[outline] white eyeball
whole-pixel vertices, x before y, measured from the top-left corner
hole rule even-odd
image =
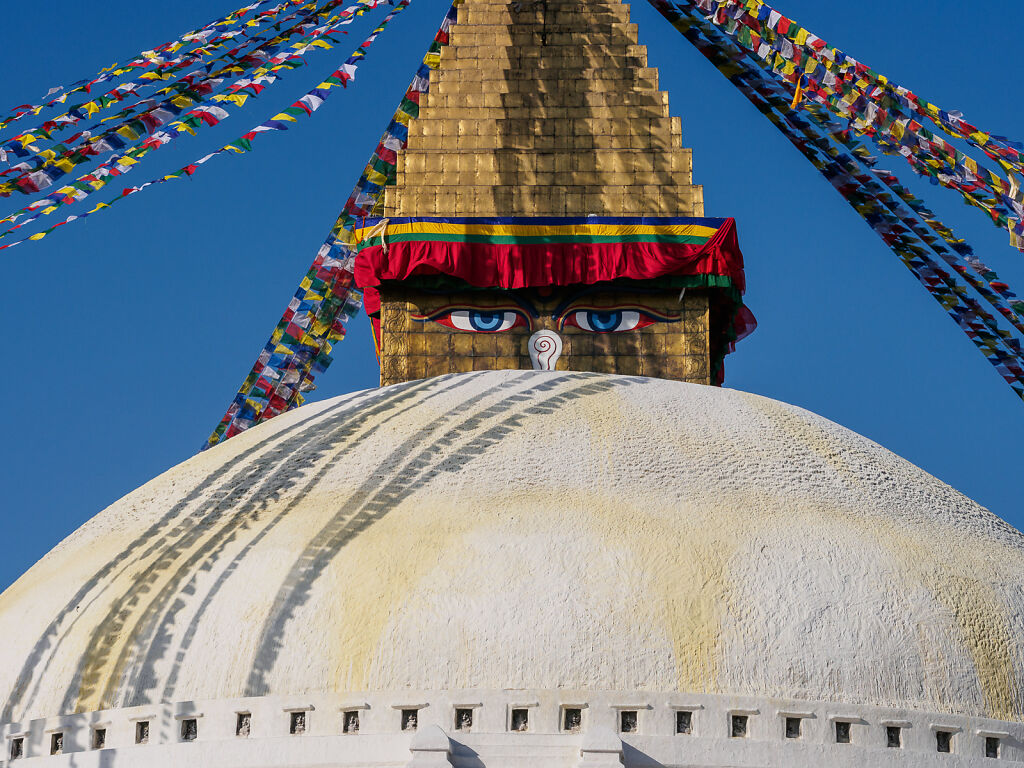
[[[451,312],[449,317],[451,323],[455,328],[466,331],[492,333],[508,330],[515,326],[520,316],[515,312],[500,310],[490,312],[479,310],[458,310]]]

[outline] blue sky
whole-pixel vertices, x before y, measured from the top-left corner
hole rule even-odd
[[[194,178],[154,188],[83,224],[72,225],[38,243],[0,251],[0,313],[8,333],[0,469],[1,589],[78,526],[119,497],[194,453],[221,416],[334,220],[447,9],[447,0],[415,0],[371,50],[353,85],[292,131],[264,138],[248,156],[218,158]],[[864,434],[954,486],[1020,528],[1024,517],[1016,489],[1021,467],[1024,406],[891,252],[807,163],[703,58],[642,0],[633,4],[634,19],[695,155],[695,181],[704,185],[708,216],[736,216],[748,266],[748,300],[761,326],[727,361],[726,385],[799,405]],[[830,42],[946,109],[959,109],[986,130],[1024,140],[1024,109],[1013,98],[1024,6],[1000,2],[997,12],[975,13],[953,0],[913,3],[779,0],[779,9]],[[5,9],[0,57],[0,109],[36,99],[53,85],[77,80],[234,9],[208,0],[155,4],[110,0],[102,4],[14,5]],[[351,45],[310,57],[310,63],[221,124],[153,154],[129,182],[137,183],[181,166],[245,132],[305,92],[349,55],[383,12],[350,26]],[[1024,256],[1008,248],[1007,238],[949,192],[914,182],[914,186],[1020,293],[1024,293]],[[375,386],[378,374],[367,323],[355,321],[314,397],[321,398]]]

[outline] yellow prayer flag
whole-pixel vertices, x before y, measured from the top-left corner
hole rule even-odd
[[[241,93],[234,94],[217,96],[217,100],[222,101],[229,101],[239,106],[243,106],[249,97],[247,94]]]
[[[808,30],[801,28],[797,31],[796,37],[794,41],[796,45],[802,46],[806,45],[809,35]]]
[[[27,239],[32,240],[39,240],[45,237],[46,233],[45,232],[41,232],[32,235]]]
[[[293,122],[297,122],[296,118],[290,115],[283,113],[279,113],[272,118],[272,120],[284,120]]]
[[[52,164],[56,167],[61,169],[68,173],[72,172],[77,165],[68,158],[64,158]]]

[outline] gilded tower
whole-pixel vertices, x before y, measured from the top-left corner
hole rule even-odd
[[[507,249],[499,254],[475,252],[453,267],[449,255],[437,256],[439,263],[384,280],[376,269],[380,303],[378,333],[382,385],[446,373],[536,367],[528,346],[531,333],[545,328],[558,337],[557,369],[652,376],[708,384],[719,381],[723,354],[732,340],[742,275],[726,284],[660,270],[596,270],[576,267],[590,258],[615,265],[622,255],[606,246],[641,242],[640,247],[706,242],[721,226],[704,219],[702,187],[692,184],[692,152],[682,146],[680,118],[670,116],[668,99],[629,18],[629,6],[615,0],[539,0],[535,1],[465,0],[418,116],[410,125],[407,150],[399,154],[396,184],[386,191],[385,221],[362,229],[370,244],[421,237],[435,241],[459,225],[462,242],[490,244]],[[529,275],[514,274],[526,247],[556,241],[564,246],[567,237],[572,247],[532,253],[536,260],[574,267]],[[489,258],[505,258],[510,268],[482,277],[476,265]],[[382,253],[379,262],[389,268],[395,256]]]

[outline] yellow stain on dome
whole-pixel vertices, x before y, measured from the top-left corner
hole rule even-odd
[[[988,717],[1002,720],[1020,720],[1024,715],[1019,705],[1021,694],[1018,671],[1024,667],[1024,660],[1017,658],[1011,629],[1008,623],[1009,608],[1003,595],[997,594],[990,586],[1006,581],[1001,571],[1023,570],[1024,564],[1020,552],[1004,546],[995,539],[976,537],[965,538],[962,528],[929,520],[918,520],[912,535],[894,524],[893,517],[874,515],[868,503],[860,514],[863,531],[872,533],[878,546],[896,562],[908,584],[923,584],[930,595],[947,609],[961,633],[963,643],[975,666]],[[744,401],[789,434],[794,444],[813,451],[833,468],[839,476],[849,481],[858,476],[848,459],[856,453],[849,442],[845,453],[835,451],[835,440],[813,416],[802,417],[777,402],[745,394]],[[920,649],[922,657],[937,650],[923,643]],[[1005,557],[992,559],[993,548],[1002,550]],[[851,484],[851,493],[861,490]],[[956,709],[954,702],[949,702],[950,710]]]
[[[638,600],[650,614],[646,619],[666,632],[673,646],[677,689],[682,691],[715,693],[718,689],[722,615],[730,601],[728,565],[751,520],[732,511],[744,508],[725,501],[713,511],[713,521],[695,506],[684,516],[675,505],[659,508],[645,492],[645,484],[657,481],[643,475],[644,456],[634,456],[637,483],[619,490],[620,496],[611,498],[604,494],[590,494],[586,500],[595,521],[591,531],[602,536],[604,547],[627,546],[653,579],[653,592]],[[622,462],[622,424],[651,419],[650,415],[637,412],[635,403],[613,394],[598,401],[580,403],[578,408],[587,426],[586,434],[575,439],[586,439],[589,452],[598,460],[604,460],[614,476],[616,462]],[[665,436],[675,444],[658,447],[686,456],[702,449],[699,443],[677,433]]]

